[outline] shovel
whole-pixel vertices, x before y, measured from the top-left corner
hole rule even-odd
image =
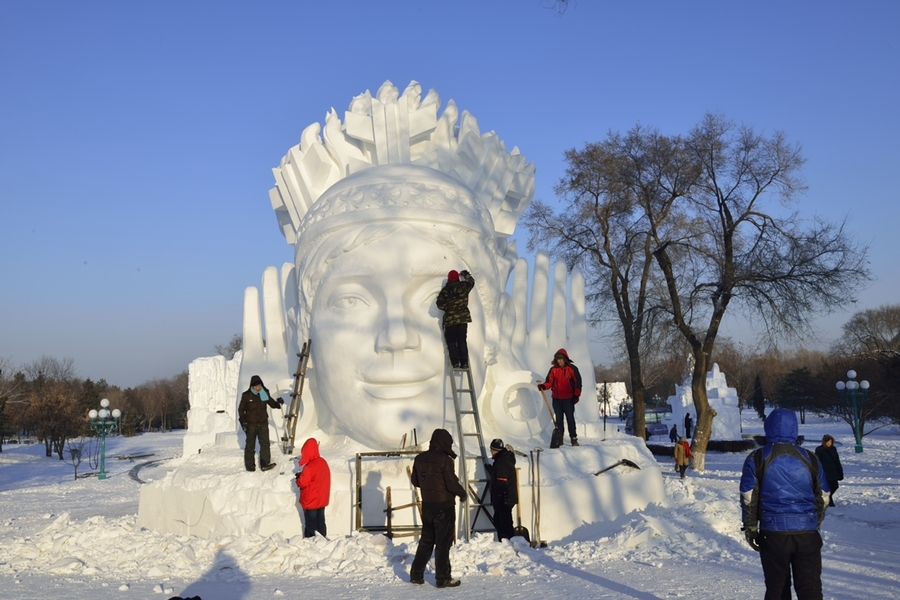
[[[544,404],[548,411],[554,428],[551,435],[550,448],[552,449],[560,447],[562,444],[562,431],[558,428],[554,412],[550,402],[544,390],[541,389],[540,391]]]
[[[639,470],[641,469],[637,464],[632,461],[628,459],[621,459],[615,463],[594,473],[593,475],[597,476],[618,466],[622,465]]]
[[[521,499],[519,496],[519,500],[516,505],[517,526],[513,530],[513,536],[522,536],[530,545],[530,535],[528,529],[522,525],[521,518],[521,512],[520,507]],[[517,497],[519,488],[518,484],[519,480],[519,469],[516,467],[516,477]]]

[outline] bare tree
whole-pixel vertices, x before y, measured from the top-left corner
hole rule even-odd
[[[868,276],[864,251],[850,242],[842,227],[817,221],[805,227],[796,215],[783,216],[766,210],[762,204],[771,197],[786,202],[804,188],[799,176],[803,161],[799,148],[789,143],[781,132],[767,138],[745,127],[738,127],[720,117],[707,115],[686,141],[687,159],[696,163],[700,174],[685,196],[673,197],[665,213],[652,204],[645,206],[655,244],[654,255],[668,290],[673,323],[690,347],[695,364],[691,384],[697,420],[694,456],[697,469],[703,470],[715,412],[709,406],[705,382],[721,324],[732,302],[752,314],[769,337],[802,332],[818,309],[831,309],[849,302],[858,282]]]
[[[215,348],[216,352],[229,360],[233,358],[236,352],[240,351],[242,347],[242,336],[239,334],[234,334],[230,341],[224,345],[217,345]]]
[[[842,354],[855,356],[863,358],[876,358],[900,355],[900,304],[896,305],[888,305],[855,313],[843,327],[843,333],[835,349]]]
[[[38,437],[45,444],[46,457],[51,457],[55,450],[60,460],[64,459],[65,444],[68,439],[81,433],[84,426],[85,415],[79,411],[78,395],[80,388],[79,382],[72,380],[53,380],[45,383],[31,392],[29,405],[27,411],[27,418]]]
[[[648,357],[655,358],[654,349],[665,347],[661,342],[668,324],[661,321],[661,303],[669,301],[653,276],[655,240],[651,235],[649,222],[642,210],[645,205],[672,205],[672,200],[683,195],[696,175],[692,166],[681,160],[685,154],[682,139],[670,138],[636,127],[624,136],[612,132],[605,141],[566,152],[568,170],[556,187],[557,193],[569,201],[558,216],[545,203],[535,202],[526,215],[525,222],[531,233],[529,248],[548,244],[556,256],[562,256],[570,267],[579,266],[585,276],[592,321],[598,322],[608,317],[611,308],[620,331],[629,368],[631,393],[634,409],[634,433],[641,436],[645,428],[646,387],[644,370]],[[658,225],[668,217],[664,208],[657,211]]]
[[[69,358],[59,359],[45,355],[38,359],[25,365],[22,369],[28,379],[39,384],[45,382],[71,380],[76,376],[73,359]]]
[[[10,420],[7,412],[13,405],[21,403],[25,390],[25,380],[21,373],[11,375],[11,366],[9,360],[5,358],[0,358],[0,452],[2,452],[4,436],[7,432]]]

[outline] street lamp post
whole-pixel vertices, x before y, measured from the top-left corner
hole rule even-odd
[[[88,414],[90,421],[90,426],[92,430],[98,434],[100,441],[100,457],[98,479],[103,480],[107,478],[105,465],[106,443],[106,438],[117,426],[122,412],[118,409],[109,410],[110,400],[103,398],[100,402],[100,410],[94,409],[90,410]]]
[[[856,444],[855,453],[863,453],[862,436],[862,429],[861,406],[863,401],[867,398],[870,383],[866,380],[856,381],[857,374],[855,370],[849,370],[847,373],[847,381],[838,381],[835,385],[839,395],[844,401],[849,403],[852,411],[851,415]]]

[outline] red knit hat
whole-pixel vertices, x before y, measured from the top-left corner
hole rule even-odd
[[[450,270],[447,276],[448,283],[449,282],[458,282],[460,279],[459,273],[455,270]]]

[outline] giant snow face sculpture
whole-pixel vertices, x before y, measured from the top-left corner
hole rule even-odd
[[[445,353],[440,324],[441,314],[434,304],[449,269],[467,269],[482,276],[470,297],[470,308],[475,316],[469,331],[469,345],[477,380],[483,374],[485,338],[484,313],[497,313],[497,270],[484,243],[486,239],[482,224],[486,213],[469,192],[456,182],[427,167],[391,166],[364,171],[342,182],[319,199],[329,214],[320,216],[319,227],[312,226],[301,234],[301,247],[309,251],[298,256],[303,312],[309,314],[316,377],[311,381],[311,391],[318,400],[319,425],[328,432],[349,434],[372,448],[394,447],[402,434],[416,428],[424,434],[445,424]],[[486,312],[483,299],[490,303]]]
[[[448,400],[447,366],[439,311],[433,304],[449,270],[470,270],[477,282],[468,300],[473,318],[468,333],[470,360],[485,432],[529,443],[550,425],[533,384],[556,348],[566,346],[593,386],[584,320],[583,279],[569,278],[562,264],[551,275],[549,260],[539,255],[530,281],[527,263],[518,257],[512,237],[517,221],[533,194],[534,170],[516,150],[508,153],[495,133],[481,134],[474,117],[459,114],[453,102],[438,116],[439,97],[432,91],[424,98],[415,82],[401,94],[388,82],[373,96],[368,92],[353,99],[343,121],[331,110],[324,124],[310,125],[274,170],[276,185],[269,193],[282,233],[295,250],[295,264],[265,270],[262,289],[247,288],[244,311],[244,349],[238,386],[257,373],[283,391],[290,389],[293,357],[302,342],[312,339],[312,362],[297,435],[318,429],[347,437],[372,449],[396,448],[401,436],[414,428],[424,437],[435,427],[453,425],[452,402]],[[596,412],[584,402],[580,422],[596,421]]]

